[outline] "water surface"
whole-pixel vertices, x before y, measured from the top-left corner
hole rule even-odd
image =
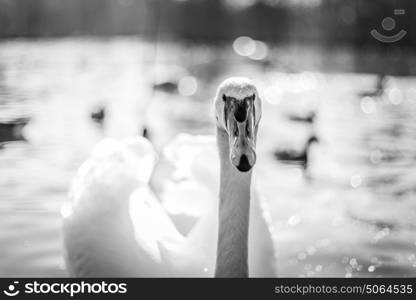
[[[96,142],[106,136],[121,138],[139,134],[145,124],[154,143],[159,149],[178,133],[214,134],[211,104],[216,85],[228,75],[240,75],[254,78],[264,94],[264,110],[258,145],[259,159],[256,174],[256,184],[267,202],[275,229],[274,236],[279,276],[416,276],[416,194],[415,179],[416,77],[389,77],[382,98],[363,97],[361,93],[375,89],[376,75],[347,72],[328,73],[324,67],[326,54],[315,50],[292,53],[284,48],[272,49],[273,54],[285,53],[281,60],[274,55],[272,64],[261,64],[242,59],[233,53],[231,46],[215,47],[149,43],[138,39],[124,38],[104,40],[70,38],[35,41],[18,40],[0,43],[0,123],[23,117],[32,118],[22,133],[27,141],[16,141],[4,144],[0,150],[0,276],[66,276],[62,252],[60,207],[66,198],[71,178]],[[320,142],[311,146],[309,174],[305,176],[299,166],[287,165],[275,160],[272,152],[284,149],[302,149],[310,135],[316,135]],[[178,94],[152,92],[152,83],[184,78]],[[313,110],[317,115],[314,125],[291,121],[288,116],[304,114]],[[90,114],[99,107],[106,107],[106,119],[102,125],[90,120]],[[342,60],[331,57],[329,61],[350,61],[358,54],[342,52]],[[301,69],[293,61],[303,62]]]

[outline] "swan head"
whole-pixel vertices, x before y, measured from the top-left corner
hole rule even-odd
[[[237,168],[240,172],[247,172],[253,167],[256,161],[256,143],[257,131],[261,116],[261,101],[256,87],[249,79],[240,77],[233,77],[224,81],[218,88],[214,102],[217,127],[225,131],[228,135],[229,149],[229,158],[233,166]]]

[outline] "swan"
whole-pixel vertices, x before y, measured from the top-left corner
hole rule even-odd
[[[261,101],[257,88],[249,79],[236,77],[225,80],[218,88],[214,101],[216,136],[194,136],[181,134],[165,147],[162,154],[158,155],[149,141],[142,137],[121,141],[106,139],[100,142],[79,169],[70,190],[70,202],[63,206],[63,239],[66,265],[71,276],[90,277],[249,277],[275,277],[275,253],[272,241],[273,228],[260,194],[251,186],[254,166],[256,162],[256,139],[261,116]]]

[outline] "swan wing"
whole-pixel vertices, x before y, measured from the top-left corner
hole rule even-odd
[[[219,171],[219,162],[215,140],[214,136],[179,134],[173,141],[164,148],[163,155],[168,164],[172,166],[173,170],[172,174],[165,182],[161,198],[162,198],[165,208],[172,214],[181,214],[193,216],[198,218],[204,215],[215,207],[218,201]]]
[[[121,201],[127,201],[133,190],[140,186],[146,186],[150,177],[157,157],[152,145],[146,140],[142,138],[130,139],[122,142],[111,139],[106,139],[98,143],[93,150],[90,156],[80,167],[73,181],[69,194],[73,207],[82,207],[92,213],[98,210],[108,210],[113,206],[119,205]]]
[[[164,171],[155,174],[158,178],[158,185],[160,190],[158,194],[164,208],[175,225],[182,235],[186,237],[185,242],[177,251],[172,251],[173,247],[164,243],[160,245],[163,253],[171,258],[178,270],[187,270],[182,276],[212,276],[215,263],[217,233],[218,229],[217,217],[218,207],[218,195],[219,163],[216,144],[214,136],[179,134],[163,149],[158,167]],[[167,169],[171,170],[165,175]]]
[[[151,144],[143,138],[136,138],[121,142],[109,139],[104,140],[95,147],[90,156],[80,168],[74,180],[70,193],[71,203],[63,209],[64,221],[63,231],[67,265],[72,275],[83,276],[161,276],[167,274],[160,256],[160,251],[155,245],[158,238],[179,243],[182,237],[178,234],[168,218],[161,210],[154,195],[148,190],[148,184],[157,156]]]

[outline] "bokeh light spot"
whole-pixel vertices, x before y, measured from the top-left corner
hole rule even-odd
[[[374,164],[379,164],[381,161],[382,157],[382,153],[379,149],[371,151],[370,156],[370,161]]]
[[[288,224],[291,226],[295,226],[299,224],[301,220],[299,216],[298,215],[294,215],[290,217],[288,221]]]
[[[362,182],[362,179],[360,175],[358,174],[354,174],[356,175],[352,175],[350,179],[350,184],[353,188],[357,188],[361,186]]]
[[[372,273],[373,272],[374,272],[376,268],[375,267],[374,265],[370,265],[368,268],[368,272]]]
[[[403,100],[403,96],[401,90],[397,88],[393,88],[389,90],[388,95],[389,101],[394,105],[399,105]]]
[[[178,91],[181,95],[186,96],[191,96],[195,94],[197,90],[198,86],[198,83],[195,77],[191,76],[186,76],[182,78],[181,78],[178,84]]]
[[[250,59],[257,60],[263,60],[268,57],[269,52],[269,48],[266,43],[256,40],[255,43],[255,49],[253,53],[249,56]]]
[[[376,107],[375,101],[370,97],[365,97],[361,100],[360,105],[361,109],[364,113],[369,114],[373,113],[375,111]]]
[[[233,43],[233,48],[236,53],[241,56],[250,56],[254,54],[256,50],[256,42],[251,38],[247,36],[241,36],[237,38],[236,38]]]

